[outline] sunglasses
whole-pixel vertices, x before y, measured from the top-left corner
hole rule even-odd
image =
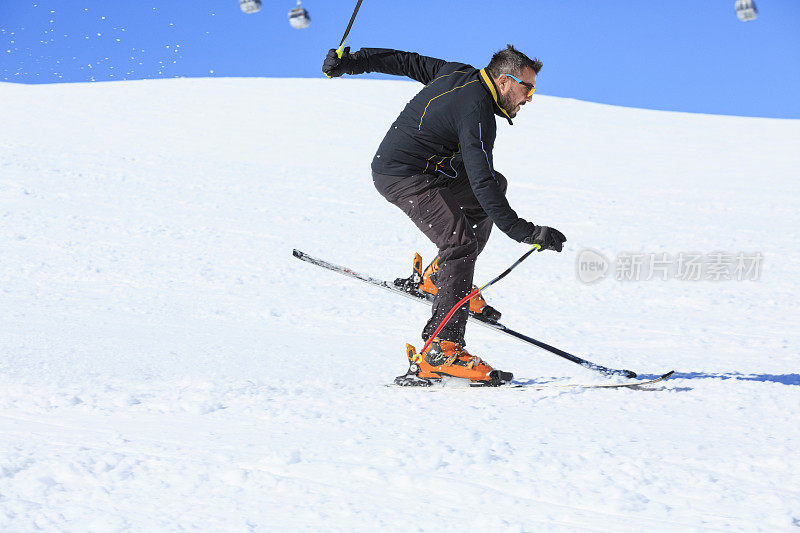
[[[509,74],[504,74],[508,77],[527,88],[528,92],[526,93],[526,97],[530,97],[534,94],[535,90],[535,86],[533,84],[525,82],[518,78],[514,76]]]

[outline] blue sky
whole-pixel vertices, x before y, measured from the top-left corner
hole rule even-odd
[[[735,16],[733,0],[635,0],[405,1],[365,0],[347,43],[355,49],[363,46],[396,48],[485,67],[492,53],[510,43],[545,62],[536,87],[538,93],[626,106],[694,112],[800,119],[800,0],[757,0],[759,19],[744,23]],[[152,78],[225,76],[320,77],[320,65],[327,49],[337,46],[356,1],[308,0],[302,3],[311,13],[311,26],[303,31],[291,28],[285,16],[296,0],[264,0],[261,12],[247,16],[239,10],[237,0],[102,1],[98,0],[0,0],[0,81],[24,83],[78,82]]]

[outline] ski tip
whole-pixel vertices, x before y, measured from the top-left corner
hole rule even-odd
[[[666,379],[672,376],[675,372],[675,370],[672,370],[666,373],[661,376],[662,379]]]
[[[305,254],[304,253],[296,249],[293,249],[293,256],[299,258],[303,258],[301,257]]]

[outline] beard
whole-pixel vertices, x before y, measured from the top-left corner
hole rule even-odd
[[[517,113],[515,110],[519,104],[517,102],[513,101],[513,97],[509,94],[510,95],[499,95],[498,102],[502,108],[506,110],[510,117],[512,118],[516,117]]]

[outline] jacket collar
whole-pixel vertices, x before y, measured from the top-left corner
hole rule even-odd
[[[506,110],[500,106],[498,99],[498,91],[493,81],[484,68],[479,71],[481,80],[491,95],[495,106],[495,113],[506,118],[511,125],[513,125],[511,118]]]

